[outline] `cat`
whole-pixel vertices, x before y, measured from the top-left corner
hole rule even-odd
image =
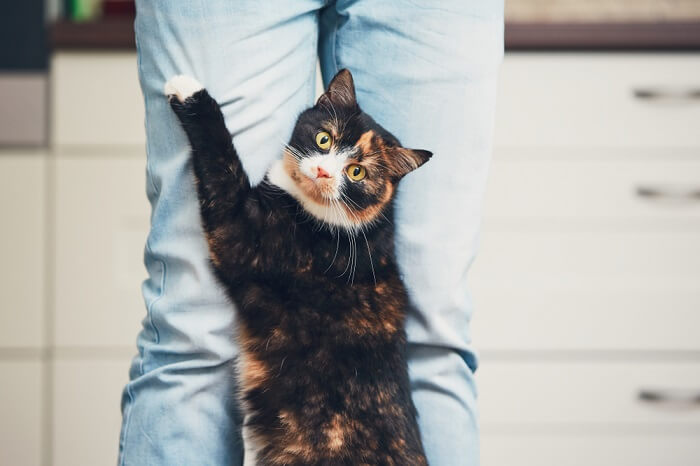
[[[300,113],[290,140],[261,183],[251,187],[228,132],[219,105],[193,77],[177,76],[166,83],[165,92],[189,139],[202,220],[214,273],[237,308],[238,381],[247,430],[256,448],[256,465],[374,465],[417,466],[427,465],[411,395],[407,367],[404,322],[410,300],[399,273],[394,252],[393,199],[400,179],[429,160],[432,152],[403,148],[395,137],[359,108],[352,75],[348,70],[340,70],[313,107]]]

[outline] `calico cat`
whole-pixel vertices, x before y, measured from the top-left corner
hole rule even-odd
[[[289,143],[259,185],[251,186],[232,143],[218,104],[196,80],[182,75],[167,82],[165,92],[190,141],[202,219],[214,272],[237,307],[237,339],[240,349],[238,376],[247,429],[256,447],[257,465],[390,465],[401,466],[426,465],[407,373],[404,324],[408,303],[407,294],[395,261],[392,200],[401,177],[425,163],[433,155],[427,151],[402,148],[398,140],[359,108],[351,72],[341,70],[315,105],[300,114]]]

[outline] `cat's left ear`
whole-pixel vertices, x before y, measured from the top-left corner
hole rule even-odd
[[[432,152],[426,150],[414,149],[410,149],[399,147],[396,151],[396,155],[394,159],[394,165],[396,174],[401,177],[420,167],[432,157]]]
[[[319,97],[316,105],[329,105],[333,107],[339,106],[353,108],[357,106],[356,96],[353,78],[351,72],[347,69],[341,69],[331,81],[326,92]]]

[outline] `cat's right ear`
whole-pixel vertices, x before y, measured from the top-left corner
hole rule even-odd
[[[414,170],[418,168],[428,161],[433,155],[431,151],[416,149],[410,149],[399,147],[395,152],[392,160],[394,172],[399,178],[404,176]]]
[[[316,103],[317,106],[342,107],[352,108],[357,107],[357,103],[354,82],[351,72],[347,69],[341,69],[331,81],[325,93],[320,96]]]

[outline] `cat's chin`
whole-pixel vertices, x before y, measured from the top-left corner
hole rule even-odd
[[[338,191],[335,181],[327,180],[312,180],[304,175],[299,175],[297,179],[301,179],[298,187],[310,198],[320,204],[326,204],[334,202],[339,198]]]

